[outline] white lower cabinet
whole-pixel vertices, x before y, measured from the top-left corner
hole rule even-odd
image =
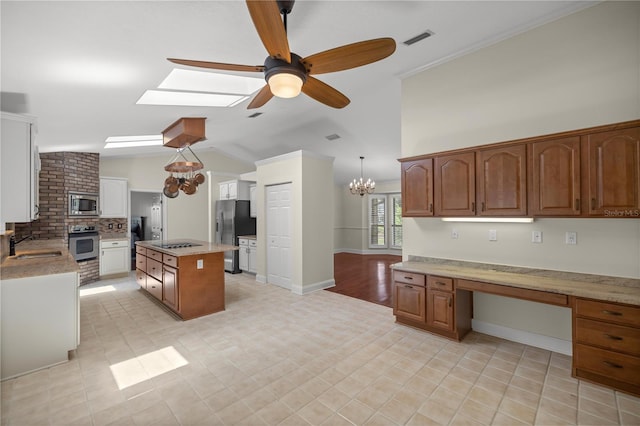
[[[67,273],[3,280],[2,284],[0,345],[1,349],[1,362],[0,371],[2,380],[14,377],[64,362],[69,360],[68,352],[77,348],[79,341],[79,317],[78,272]]]
[[[257,243],[255,239],[249,238],[239,238],[239,268],[243,271],[253,273],[257,272],[256,268],[257,254]]]
[[[100,276],[114,275],[119,274],[128,274],[129,268],[130,254],[128,240],[124,239],[120,240],[108,240],[100,242]]]

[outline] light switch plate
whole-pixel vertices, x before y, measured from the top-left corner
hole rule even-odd
[[[497,241],[497,230],[489,230],[489,241]]]
[[[452,229],[451,232],[451,238],[453,239],[457,239],[459,238],[459,234],[457,230],[458,229]]]
[[[542,231],[532,231],[532,242],[535,243],[542,243]]]
[[[577,232],[569,231],[565,233],[565,243],[569,245],[576,245],[577,243]]]

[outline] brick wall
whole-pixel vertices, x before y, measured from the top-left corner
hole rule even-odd
[[[68,238],[68,230],[70,225],[93,225],[99,230],[103,229],[102,222],[107,220],[96,217],[68,218],[68,192],[80,192],[99,193],[100,186],[99,177],[99,153],[61,152],[40,154],[41,162],[39,202],[40,218],[30,223],[15,223],[15,233],[17,239],[30,234],[37,239],[63,239],[67,244]],[[79,261],[80,269],[80,285],[86,284],[99,279],[99,263],[98,259]],[[127,233],[127,219],[119,219],[124,221],[123,229],[113,230]],[[115,223],[115,219],[108,219],[110,223]],[[106,221],[104,227],[108,226]]]

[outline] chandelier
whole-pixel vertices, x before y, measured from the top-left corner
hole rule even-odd
[[[354,179],[349,185],[350,192],[354,195],[358,194],[362,197],[366,194],[370,194],[374,192],[375,188],[375,182],[368,178],[365,183],[363,176],[363,163],[364,157],[360,155],[361,165],[361,176],[359,180]]]

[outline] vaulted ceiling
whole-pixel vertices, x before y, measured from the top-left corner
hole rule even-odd
[[[243,1],[41,1],[1,1],[1,74],[2,110],[37,116],[39,132],[36,140],[41,152],[60,151],[99,152],[101,156],[153,155],[167,152],[165,146],[104,150],[105,139],[109,136],[156,134],[180,117],[207,116],[207,140],[194,146],[194,150],[213,150],[250,162],[302,149],[334,157],[335,182],[344,183],[360,175],[360,155],[365,156],[365,174],[378,181],[399,179],[400,135],[400,91],[403,78],[597,3],[586,1],[323,1],[299,0],[288,17],[288,36],[291,50],[303,57],[341,45],[379,37],[392,37],[397,41],[396,53],[380,62],[345,71],[316,76],[348,96],[352,102],[344,109],[333,109],[302,95],[293,99],[274,98],[258,110],[246,110],[249,99],[232,108],[135,105],[145,90],[156,88],[173,68],[186,68],[166,61],[171,57],[261,66],[267,55]],[[434,35],[409,47],[401,42],[430,29]],[[326,136],[337,134],[339,139],[328,140]],[[254,112],[263,113],[255,118],[248,118]]]

